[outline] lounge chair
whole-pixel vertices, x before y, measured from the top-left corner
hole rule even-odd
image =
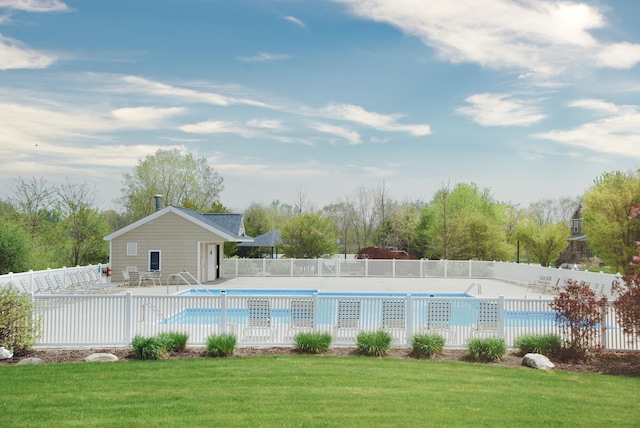
[[[396,343],[406,343],[406,301],[402,299],[386,299],[382,301],[382,329],[390,333]]]
[[[291,306],[290,315],[291,313],[288,335],[289,338],[293,338],[297,334],[303,332],[309,332],[313,331],[314,325],[314,308],[312,299],[295,299],[291,301]]]
[[[252,342],[270,342],[274,332],[271,325],[271,311],[269,299],[247,299],[248,317],[248,327],[244,329],[244,333],[243,337],[245,341]]]
[[[452,303],[449,301],[429,300],[427,304],[427,323],[425,327],[425,333],[430,334],[440,334],[453,340],[455,334],[451,326],[452,312]]]
[[[356,338],[360,328],[360,320],[361,304],[360,300],[354,299],[342,299],[338,301],[337,316],[337,320],[334,331],[334,335],[338,341],[341,339],[345,339],[352,340]]]
[[[499,327],[498,304],[493,302],[479,301],[477,322],[475,331],[477,335],[484,336],[497,336]]]

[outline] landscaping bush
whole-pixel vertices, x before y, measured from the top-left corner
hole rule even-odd
[[[207,337],[206,346],[208,355],[215,357],[227,357],[232,355],[235,349],[236,345],[236,336],[232,334],[222,334],[218,335],[211,335]]]
[[[417,357],[423,357],[430,358],[435,355],[442,353],[445,343],[445,338],[439,334],[420,334],[412,336],[412,354]]]
[[[568,278],[565,286],[556,288],[557,294],[550,306],[556,313],[556,323],[561,329],[563,337],[563,348],[558,355],[564,360],[582,360],[587,358],[601,347],[599,340],[600,326],[603,321],[603,310],[607,303],[606,295],[597,300],[595,293],[588,284],[583,281],[579,282]]]
[[[358,334],[356,341],[357,348],[360,354],[370,356],[381,356],[387,354],[390,348],[392,340],[391,334],[383,330],[371,333],[367,332],[362,332]]]
[[[519,337],[515,340],[514,344],[520,351],[522,355],[529,353],[535,353],[549,356],[561,349],[562,345],[561,339],[558,335],[550,334],[546,334],[544,335],[524,335]]]
[[[317,354],[328,351],[332,341],[332,336],[328,333],[301,332],[294,337],[295,345],[295,349],[301,352],[308,353]]]
[[[506,344],[503,338],[491,337],[489,338],[476,338],[468,340],[467,345],[468,352],[474,360],[481,361],[493,361],[503,357],[507,350]]]
[[[132,339],[131,345],[137,358],[145,360],[158,360],[166,351],[161,338],[157,336],[145,337],[138,335]]]
[[[163,349],[167,352],[182,352],[186,349],[186,345],[189,337],[187,333],[171,332],[166,333],[160,333],[158,336],[163,345]]]
[[[35,304],[27,294],[21,292],[11,284],[0,287],[0,346],[13,351],[15,355],[20,355],[26,352],[36,343],[39,338],[41,333],[40,326],[40,319],[34,318]]]

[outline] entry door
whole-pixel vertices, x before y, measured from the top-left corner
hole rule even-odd
[[[207,281],[213,281],[217,279],[217,270],[218,266],[217,257],[217,245],[213,244],[208,244],[207,265]]]

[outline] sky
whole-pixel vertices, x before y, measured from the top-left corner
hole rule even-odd
[[[205,159],[225,180],[220,202],[238,213],[254,202],[268,204],[275,200],[292,205],[302,191],[317,209],[345,198],[360,187],[371,188],[384,183],[391,197],[401,202],[430,200],[442,186],[468,182],[489,189],[496,200],[525,206],[540,199],[582,195],[604,172],[639,170],[640,157],[640,1],[630,0],[129,0],[0,0],[0,199],[12,196],[17,179],[45,178],[52,186],[70,181],[95,186],[100,208],[121,210],[122,176],[159,149],[173,148]]]

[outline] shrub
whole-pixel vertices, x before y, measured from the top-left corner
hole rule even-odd
[[[387,354],[390,348],[392,340],[391,334],[383,330],[375,332],[362,332],[358,334],[356,341],[357,348],[360,354],[370,356],[381,356]]]
[[[158,360],[166,351],[164,348],[164,344],[159,336],[144,337],[137,335],[132,339],[131,345],[137,358],[145,360]]]
[[[490,337],[488,338],[478,338],[470,339],[467,343],[467,349],[473,359],[479,361],[493,361],[502,358],[507,350],[506,344],[503,338]]]
[[[518,337],[513,344],[519,349],[522,354],[533,353],[542,354],[548,356],[558,351],[562,346],[561,338],[557,335],[551,334],[547,334],[543,335],[525,335]]]
[[[579,360],[589,357],[592,352],[600,348],[599,340],[599,328],[603,320],[603,310],[607,303],[606,295],[596,300],[595,292],[584,282],[568,279],[565,286],[556,288],[559,294],[554,297],[554,301],[550,304],[551,308],[556,311],[556,323],[561,329],[563,337],[562,359]]]
[[[430,358],[435,355],[442,353],[445,343],[445,338],[439,334],[421,334],[412,336],[412,354],[418,357],[423,357]]]
[[[206,344],[207,351],[210,356],[217,357],[227,357],[232,355],[235,349],[236,345],[236,339],[235,335],[231,334],[222,334],[218,335],[212,335],[208,336]]]
[[[296,335],[294,339],[295,343],[295,349],[301,352],[317,354],[327,351],[331,345],[332,337],[329,333],[323,333],[301,332]]]
[[[16,356],[24,353],[30,349],[37,341],[41,335],[40,324],[40,319],[34,317],[35,309],[35,304],[27,294],[21,292],[11,284],[0,287],[0,346],[13,351]]]
[[[624,284],[617,282],[613,285],[613,290],[620,293],[616,300],[613,303],[616,313],[617,320],[625,333],[640,340],[640,272],[632,275],[627,275],[623,276],[622,280]]]
[[[166,352],[183,352],[186,348],[186,344],[189,337],[187,333],[169,332],[167,333],[160,333],[158,336],[162,344],[163,348]]]

